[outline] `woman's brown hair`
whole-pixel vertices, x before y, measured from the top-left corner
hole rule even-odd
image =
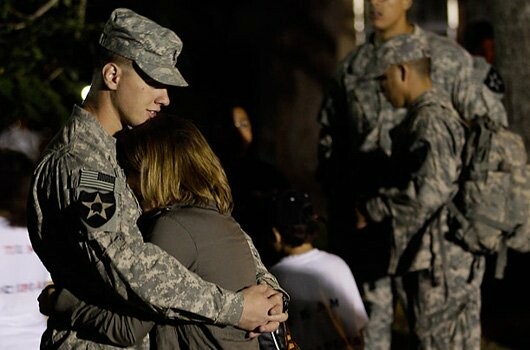
[[[196,205],[207,205],[213,202],[222,214],[229,214],[233,206],[231,192],[226,175],[217,157],[198,128],[189,120],[173,116],[159,116],[135,128],[128,130],[118,137],[118,159],[127,174],[139,174],[141,193],[144,205],[149,209],[162,208],[175,203],[186,203]]]

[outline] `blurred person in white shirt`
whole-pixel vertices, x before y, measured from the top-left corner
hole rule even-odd
[[[46,327],[46,318],[40,313],[37,298],[41,291],[51,280],[50,275],[34,252],[31,244],[26,226],[26,203],[30,179],[35,164],[24,153],[3,148],[0,151],[0,349],[19,350],[28,350],[39,349],[41,337]]]

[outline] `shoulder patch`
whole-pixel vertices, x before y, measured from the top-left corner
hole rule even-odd
[[[484,83],[492,92],[496,93],[501,94],[505,92],[505,88],[503,80],[501,76],[497,70],[493,67],[492,66],[489,70],[487,75],[485,79],[484,78]]]
[[[78,200],[78,210],[83,221],[89,226],[93,228],[97,228],[102,226],[110,220],[114,215],[116,211],[116,204],[113,192],[109,193],[81,191]]]
[[[80,179],[79,186],[83,186],[106,191],[114,191],[115,184],[115,180],[116,180],[115,176],[109,175],[101,172],[90,170],[82,169],[80,172]]]

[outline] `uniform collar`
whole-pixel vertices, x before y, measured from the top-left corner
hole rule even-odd
[[[78,105],[74,105],[72,115],[74,124],[82,130],[89,130],[87,137],[90,137],[93,143],[112,154],[115,154],[116,144],[116,139],[111,135],[107,133],[103,127],[99,122],[95,116],[89,112]]]

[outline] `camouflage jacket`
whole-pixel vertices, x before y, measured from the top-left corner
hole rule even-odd
[[[182,264],[155,245],[144,242],[136,223],[140,213],[139,204],[127,184],[124,173],[117,163],[114,138],[106,133],[94,116],[75,105],[72,117],[49,145],[35,171],[28,206],[28,228],[35,251],[51,274],[54,283],[71,291],[82,300],[116,310],[123,308],[174,319],[207,321],[222,324],[237,325],[243,309],[243,299],[241,294],[226,290],[203,280],[187,270]],[[84,340],[60,321],[51,318],[42,341],[43,347],[96,349],[111,347]],[[279,290],[277,282],[261,263],[257,251],[253,248],[258,281],[263,281]]]
[[[405,109],[394,109],[383,95],[375,76],[377,67],[376,52],[381,45],[372,35],[371,40],[355,49],[339,65],[335,80],[331,84],[324,99],[318,120],[321,125],[318,156],[319,160],[318,173],[319,179],[325,187],[337,187],[349,193],[350,197],[366,190],[370,191],[379,188],[377,163],[379,158],[390,155],[392,149],[390,131],[405,117]],[[453,40],[424,30],[416,25],[413,34],[428,42],[432,58],[432,78],[436,88],[447,95],[461,117],[468,120],[477,115],[488,115],[501,124],[507,125],[506,113],[501,102],[486,85],[476,81],[472,57]],[[353,168],[353,172],[348,172],[347,168]],[[360,185],[351,187],[352,182]],[[371,186],[366,182],[373,182]]]
[[[419,97],[409,109],[404,121],[393,129],[391,136],[393,146],[391,159],[392,169],[391,178],[394,186],[381,188],[378,195],[368,200],[365,209],[371,221],[380,222],[385,219],[390,219],[392,224],[392,253],[390,262],[389,273],[402,272],[433,268],[433,262],[440,253],[439,247],[447,230],[445,203],[449,201],[457,191],[459,174],[461,169],[461,154],[465,141],[464,128],[456,113],[447,99],[432,90]]]

